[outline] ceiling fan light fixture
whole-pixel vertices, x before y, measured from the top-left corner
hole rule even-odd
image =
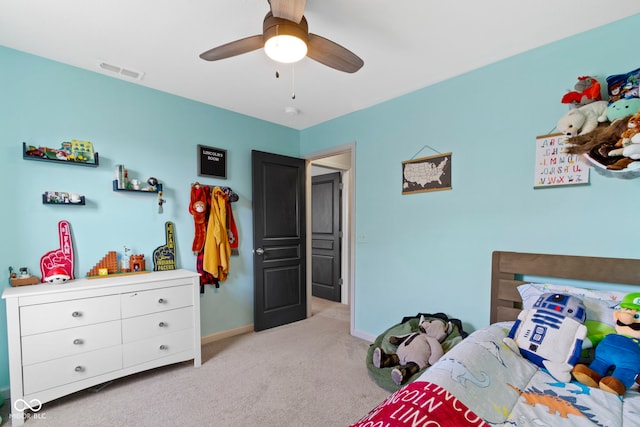
[[[268,57],[277,62],[284,63],[294,63],[299,61],[305,57],[307,53],[307,44],[301,39],[292,35],[276,35],[266,40],[264,48]]]

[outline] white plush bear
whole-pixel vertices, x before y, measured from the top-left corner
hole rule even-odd
[[[557,129],[564,134],[570,137],[578,135],[583,135],[595,129],[599,122],[603,122],[607,121],[608,101],[597,101],[588,104],[581,107],[569,110],[557,123]]]

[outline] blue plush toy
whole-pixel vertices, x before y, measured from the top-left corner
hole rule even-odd
[[[617,333],[608,334],[596,347],[594,361],[588,366],[581,364],[576,365],[573,371],[574,377],[580,382],[591,387],[598,387],[604,390],[615,394],[622,395],[633,385],[640,373],[640,292],[626,295],[613,315],[616,322],[615,329]]]
[[[555,293],[547,293],[540,296],[531,309],[526,309],[521,311],[508,336],[504,341],[510,348],[535,364],[548,370],[550,374],[560,381],[567,382],[571,380],[571,370],[579,359],[587,329],[584,323],[586,319],[586,310],[581,299],[572,295]]]

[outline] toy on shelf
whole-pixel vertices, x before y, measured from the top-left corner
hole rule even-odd
[[[130,272],[141,272],[145,271],[146,267],[144,257],[144,255],[140,254],[135,254],[130,256],[129,263],[129,268]]]
[[[165,224],[166,244],[160,246],[154,250],[153,255],[154,271],[175,270],[176,268],[176,258],[174,232],[174,225],[171,221],[167,221]]]
[[[40,282],[40,279],[36,276],[31,276],[29,272],[27,267],[21,267],[18,273],[13,272],[13,269],[10,265],[9,270],[9,275],[10,279],[9,281],[11,286],[20,286],[36,284]]]
[[[69,222],[65,220],[61,220],[58,224],[59,243],[60,247],[46,253],[40,260],[40,268],[42,275],[42,282],[54,284],[61,283],[74,279],[74,262],[73,245]]]
[[[60,148],[53,148],[40,146],[38,147],[31,145],[27,146],[23,141],[23,158],[29,160],[37,160],[62,163],[97,167],[99,163],[98,153],[93,151],[93,146],[91,142],[72,139],[71,141],[62,142]]]
[[[568,92],[562,97],[561,102],[564,104],[569,104],[575,108],[577,108],[595,101],[599,101],[602,99],[601,94],[601,85],[595,77],[589,76],[578,77],[578,81],[574,86],[574,90]]]
[[[113,191],[121,191],[144,192],[156,193],[162,191],[162,185],[158,183],[157,179],[153,177],[148,178],[147,181],[148,186],[142,187],[140,179],[130,179],[128,170],[121,164],[115,165],[115,179],[113,182]]]
[[[569,137],[573,137],[577,135],[583,135],[595,130],[599,123],[607,122],[608,105],[607,101],[596,101],[577,108],[571,109],[564,115],[559,120],[556,127],[559,131]]]
[[[114,274],[119,271],[118,266],[117,253],[114,251],[109,251],[87,274],[87,276],[103,276],[109,274]]]
[[[127,256],[127,252],[131,250],[125,246],[124,249],[124,254],[122,259],[122,263],[119,264],[118,259],[118,254],[114,251],[109,251],[86,275],[89,279],[106,277],[116,275],[123,275],[143,273],[149,273],[145,269],[145,264],[144,255],[140,254]]]
[[[60,192],[48,191],[43,194],[42,198],[43,204],[66,205],[85,205],[85,197],[77,193]]]

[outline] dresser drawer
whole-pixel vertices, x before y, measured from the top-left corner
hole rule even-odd
[[[26,336],[22,337],[22,365],[29,365],[68,356],[119,345],[121,341],[121,321],[112,321],[97,324]]]
[[[36,392],[71,383],[121,369],[122,368],[121,349],[120,345],[95,351],[80,354],[23,367],[23,373],[24,395],[28,395]]]
[[[184,285],[129,293],[121,295],[121,303],[122,317],[126,318],[185,307],[194,305],[193,296],[193,286],[189,285]]]
[[[145,340],[128,343],[123,345],[123,364],[125,368],[168,356],[185,351],[193,349],[194,341],[194,333],[193,329],[188,329],[150,338]]]
[[[120,319],[120,296],[115,294],[107,296],[66,301],[47,304],[42,304],[20,307],[20,319],[22,336],[98,323]]]
[[[164,335],[178,331],[192,328],[194,320],[193,315],[193,307],[184,307],[184,308],[172,310],[124,319],[122,322],[122,337],[123,343],[127,343],[153,337],[153,336]]]

